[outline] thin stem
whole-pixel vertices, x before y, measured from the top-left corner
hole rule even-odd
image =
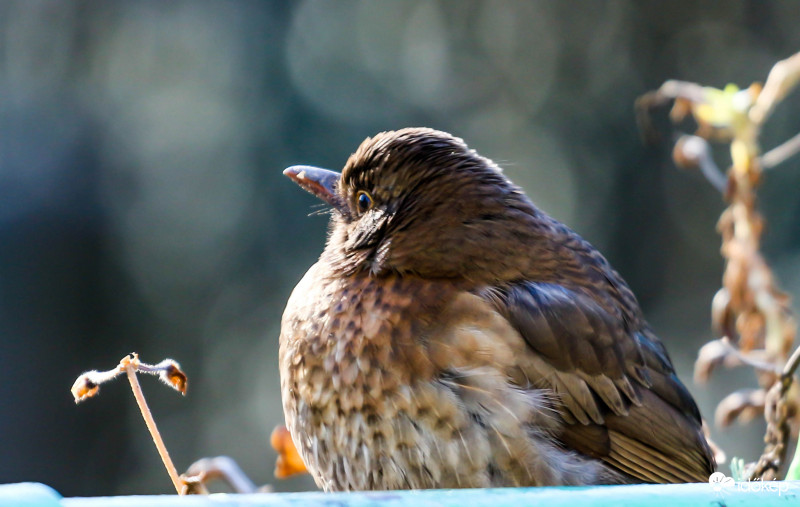
[[[728,178],[719,168],[713,159],[709,145],[707,141],[700,136],[682,136],[676,148],[681,150],[683,157],[697,165],[709,183],[721,193],[725,193]]]
[[[776,166],[800,152],[800,132],[794,136],[766,153],[760,157],[760,161],[762,169],[770,169]]]
[[[729,352],[739,360],[743,364],[762,371],[769,372],[779,375],[781,374],[781,370],[773,364],[750,357],[732,344],[727,336],[719,340],[728,348]]]
[[[136,375],[136,368],[132,362],[138,359],[134,357],[133,361],[129,361],[125,366],[125,370],[135,398],[145,422],[164,465],[169,475],[178,494],[182,494],[183,484],[174,465],[158,430],[152,414],[149,409]]]
[[[749,113],[750,119],[755,125],[762,125],[772,112],[777,104],[797,85],[800,80],[800,52],[776,63],[770,71],[763,89]]]
[[[223,479],[236,493],[245,494],[254,493],[258,491],[258,487],[251,481],[240,467],[232,458],[225,456],[219,456],[214,458],[204,458],[197,461],[188,468],[185,475],[191,479],[195,477],[204,484],[216,479]]]
[[[787,377],[792,377],[800,364],[800,347],[797,347],[789,359],[784,367],[783,371],[783,375]]]

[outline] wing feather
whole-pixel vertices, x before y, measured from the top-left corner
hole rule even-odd
[[[654,482],[685,482],[706,481],[714,469],[713,457],[702,433],[700,415],[694,400],[677,377],[665,348],[644,323],[632,322],[620,312],[610,311],[590,296],[555,284],[527,282],[489,290],[486,297],[523,337],[530,353],[519,361],[525,375],[535,387],[553,390],[560,401],[559,410],[565,423],[562,434],[556,435],[565,447],[602,460],[610,467],[635,481]]]

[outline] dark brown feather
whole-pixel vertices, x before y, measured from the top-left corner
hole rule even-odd
[[[490,292],[495,295],[489,299],[520,333],[535,354],[544,358],[557,371],[552,375],[539,376],[532,371],[529,376],[541,378],[538,387],[548,387],[558,392],[565,419],[574,423],[567,424],[559,438],[566,447],[603,460],[624,473],[645,481],[662,482],[681,482],[704,481],[713,471],[713,459],[702,432],[699,412],[691,396],[677,377],[663,347],[648,330],[629,330],[634,323],[618,322],[590,298],[553,284],[526,282]],[[645,381],[628,375],[631,370],[640,372]]]

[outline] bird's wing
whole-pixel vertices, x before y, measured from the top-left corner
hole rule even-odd
[[[699,412],[693,399],[676,375],[663,345],[647,328],[635,329],[620,316],[612,315],[590,297],[554,284],[528,282],[486,291],[481,295],[493,304],[526,341],[530,351],[518,363],[532,387],[548,389],[556,393],[561,403],[559,410],[566,423],[562,434],[556,436],[566,447],[599,459],[626,475],[645,482],[705,482],[713,470],[713,458],[702,432]]]

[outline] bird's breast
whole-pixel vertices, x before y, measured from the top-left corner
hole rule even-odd
[[[436,323],[436,316],[454,293],[452,285],[396,276],[376,278],[365,275],[343,278],[322,277],[323,268],[317,263],[293,291],[283,317],[280,344],[280,363],[283,401],[287,424],[309,468],[317,474],[317,482],[329,489],[373,489],[387,483],[387,478],[363,474],[365,470],[391,475],[386,463],[397,450],[413,449],[404,461],[421,463],[419,430],[414,418],[427,415],[419,409],[421,396],[436,396],[435,391],[423,386],[436,374],[423,342]],[[353,477],[355,467],[362,472],[359,478]],[[396,487],[410,486],[398,483]]]
[[[409,381],[432,375],[432,367],[424,351],[423,343],[426,334],[435,323],[437,314],[455,292],[449,284],[395,276],[375,278],[366,274],[343,278],[321,277],[319,265],[315,265],[293,291],[283,317],[281,335],[281,365],[298,383],[301,397],[311,403],[326,405],[330,402],[321,391],[334,392],[359,391],[370,399],[382,398],[381,394]],[[364,401],[356,399],[353,403],[360,404]]]

